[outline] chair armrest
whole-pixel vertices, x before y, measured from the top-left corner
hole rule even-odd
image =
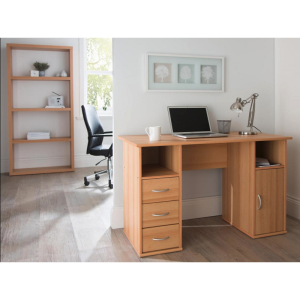
[[[111,137],[114,135],[111,135],[103,133],[104,134],[95,134],[90,137]]]
[[[106,131],[108,132],[104,132],[104,134],[111,133],[113,133],[113,131]]]

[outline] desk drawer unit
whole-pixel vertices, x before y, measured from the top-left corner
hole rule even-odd
[[[153,203],[147,204],[143,204],[143,219],[142,225],[143,223],[143,228],[159,226],[174,224],[178,224],[179,222],[179,201],[168,201],[166,202]]]
[[[142,180],[142,202],[144,203],[148,203],[164,201],[179,200],[179,177],[174,177],[170,178],[152,179],[146,180]]]
[[[143,249],[143,253],[147,252],[167,249],[174,248],[178,248],[180,243],[179,224],[174,225],[164,226],[159,227],[149,228],[143,229],[143,243],[142,241]]]

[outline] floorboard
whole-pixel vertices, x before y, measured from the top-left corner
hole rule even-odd
[[[8,262],[153,262],[300,262],[300,220],[287,216],[287,234],[254,240],[228,224],[220,216],[183,221],[183,251],[141,258],[140,259],[126,237],[122,229],[111,230],[110,225],[110,215],[113,203],[113,191],[107,187],[108,175],[102,175],[98,181],[92,180],[87,188],[83,184],[83,177],[93,173],[94,168],[82,168],[70,173],[17,176],[10,177],[6,174],[1,174],[1,261]]]

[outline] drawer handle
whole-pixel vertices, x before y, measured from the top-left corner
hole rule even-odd
[[[258,208],[258,210],[260,210],[262,206],[262,200],[260,195],[258,195],[258,198],[260,202],[260,204]]]
[[[152,190],[152,192],[165,192],[169,191],[169,188],[162,190]]]
[[[161,241],[169,239],[169,236],[166,236],[168,237],[157,239],[159,238],[153,238],[153,241]]]
[[[169,212],[162,214],[152,214],[153,217],[160,217],[169,215]]]

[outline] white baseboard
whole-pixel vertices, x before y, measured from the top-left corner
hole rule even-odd
[[[74,162],[75,160],[75,168],[91,167],[95,167],[95,164],[99,162],[101,160],[105,158],[103,157],[98,157],[90,155],[84,154],[82,155],[75,155]],[[97,166],[106,166],[107,162],[108,161],[103,161]]]
[[[294,198],[296,197],[288,196],[287,197],[287,214],[295,218],[300,219],[300,199]]]
[[[182,200],[182,214],[183,220],[191,219],[221,215],[222,213],[222,196],[215,196],[211,197],[207,197],[192,199]],[[113,207],[111,215],[111,226],[113,229],[122,228],[124,227],[123,211],[123,207]]]
[[[221,215],[222,215],[222,196],[210,196],[212,197],[207,197],[191,199],[187,199],[182,201],[182,218],[183,220],[199,218]]]
[[[9,159],[1,159],[1,173],[5,173],[9,172]]]
[[[182,216],[183,220],[199,218],[221,215],[222,213],[222,196],[215,196],[211,197],[207,197],[192,199],[182,200]],[[294,197],[287,196],[287,214],[300,220],[300,200]],[[123,207],[113,207],[111,217],[111,226],[113,229],[122,228],[124,227],[123,218]]]
[[[123,211],[123,207],[116,207],[114,206],[111,211],[111,225],[112,229],[124,228],[124,220]]]
[[[60,157],[40,158],[18,159],[15,160],[15,166],[18,168],[29,168],[42,167],[53,166],[66,165],[70,164],[70,160],[69,156],[62,156]],[[75,163],[75,168],[90,167],[94,167],[97,162],[101,160],[101,157],[97,157],[89,155],[84,154],[80,155],[75,155],[74,161]],[[1,173],[5,173],[9,172],[9,159],[1,159]],[[98,166],[106,166],[106,161],[102,161]]]

